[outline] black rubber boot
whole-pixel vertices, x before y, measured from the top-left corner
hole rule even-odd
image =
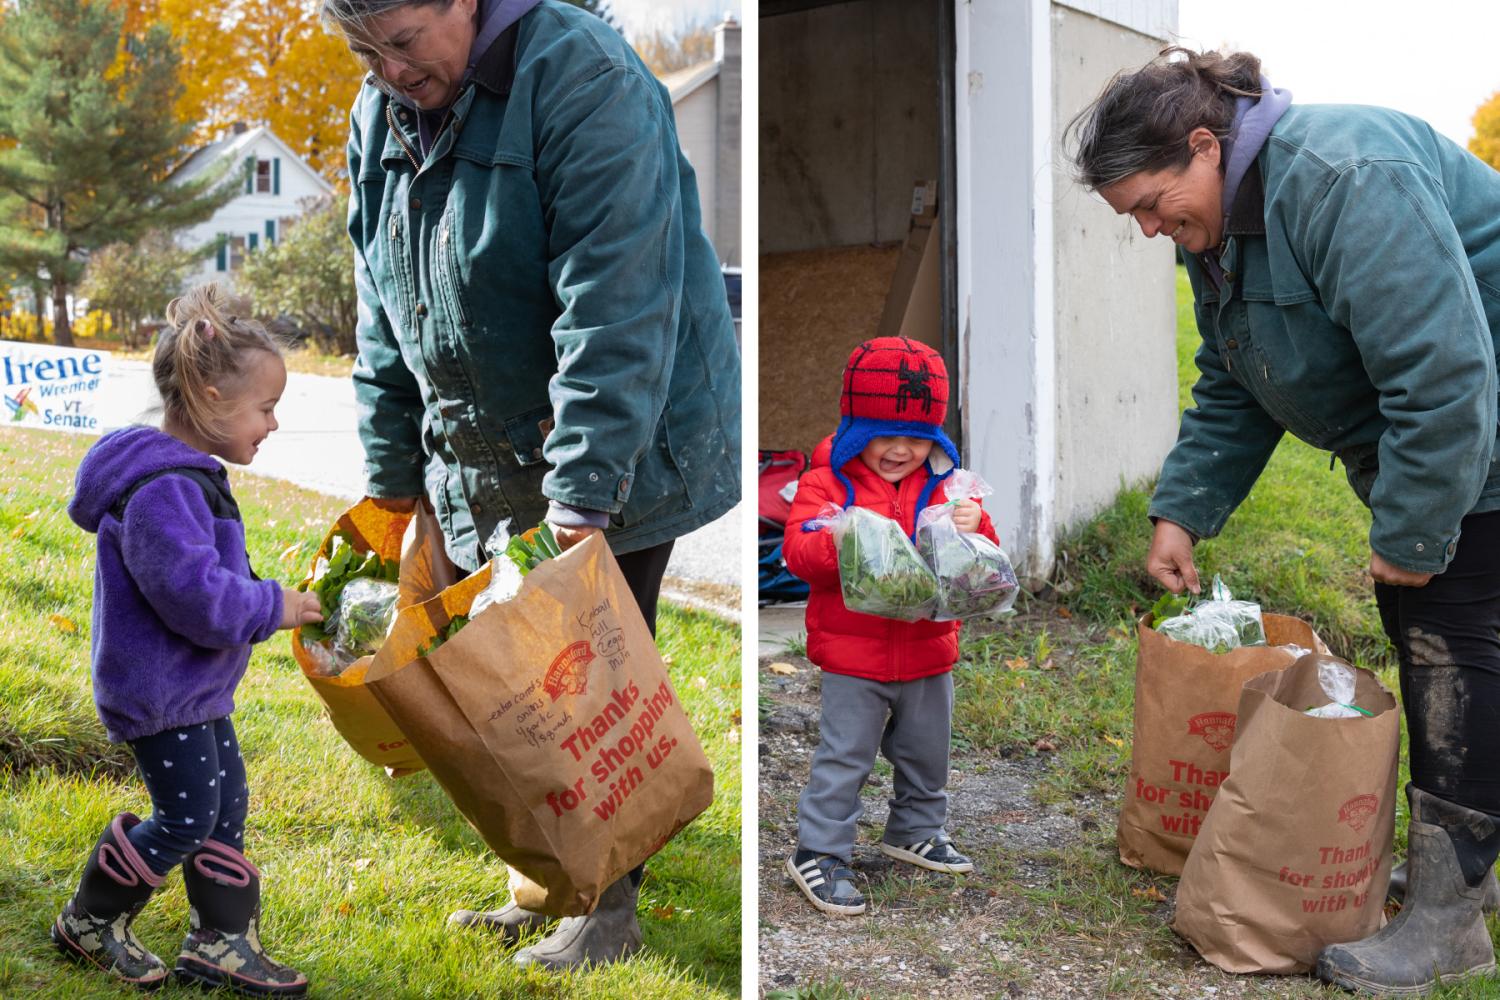
[[[129,926],[164,878],[152,872],[127,838],[125,832],[142,821],[132,813],[120,813],[98,838],[81,877],[78,889],[54,923],[50,934],[54,944],[68,957],[83,964],[92,965],[118,979],[144,989],[155,989],[164,983],[169,973],[162,961],[142,945]]]
[[[1500,853],[1500,826],[1495,817],[1444,801],[1407,785],[1412,817],[1409,829],[1409,880],[1406,905],[1385,928],[1364,941],[1330,946],[1319,955],[1316,972],[1321,980],[1352,990],[1383,996],[1409,996],[1425,994],[1440,984],[1490,972],[1495,968],[1494,951],[1481,911],[1482,881]]]
[[[643,937],[635,914],[639,890],[638,876],[632,873],[621,878],[602,892],[597,908],[589,915],[564,918],[553,933],[536,944],[516,953],[513,960],[522,966],[535,965],[557,971],[610,963],[627,958],[640,949]]]
[[[515,943],[528,933],[542,929],[555,918],[520,907],[513,900],[496,911],[475,911],[462,909],[450,914],[448,921],[450,925],[464,928],[475,927],[498,933],[506,943]]]
[[[177,978],[211,988],[225,987],[236,993],[255,996],[304,996],[308,980],[297,971],[273,961],[265,953],[258,938],[260,872],[234,847],[209,839],[183,862],[183,873],[190,909],[191,930],[184,943],[173,973]]]
[[[1481,902],[1482,912],[1493,913],[1500,911],[1500,884],[1491,868],[1484,878],[1481,886],[1483,891]],[[1408,864],[1404,861],[1392,869],[1387,895],[1388,900],[1401,905],[1404,901],[1408,877]]]

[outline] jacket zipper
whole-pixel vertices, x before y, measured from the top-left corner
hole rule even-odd
[[[388,102],[385,110],[389,129],[416,171],[420,171],[420,165],[396,124],[391,105]]]

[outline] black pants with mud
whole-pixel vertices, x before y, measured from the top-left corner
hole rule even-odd
[[[1410,770],[1413,784],[1436,797],[1493,815],[1500,815],[1500,515],[1500,511],[1467,516],[1462,523],[1456,554],[1447,570],[1419,589],[1376,583],[1375,593],[1384,629],[1397,651],[1400,665],[1400,684],[1410,744]]]

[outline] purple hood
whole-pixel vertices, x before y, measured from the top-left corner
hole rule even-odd
[[[154,428],[133,426],[102,436],[79,465],[69,514],[78,525],[98,535],[91,636],[94,691],[97,710],[111,740],[124,741],[227,716],[233,711],[233,693],[247,665],[251,644],[269,638],[281,623],[281,585],[255,577],[248,560],[243,526],[231,504],[217,516],[205,484],[186,475],[167,474],[151,479],[132,494],[122,512],[112,510],[123,495],[145,477],[184,466],[207,473],[216,495],[229,498],[227,475],[216,459]]]

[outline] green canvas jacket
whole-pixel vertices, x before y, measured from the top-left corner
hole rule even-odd
[[[1199,537],[1215,536],[1261,474],[1284,430],[1342,459],[1349,482],[1372,511],[1371,549],[1396,566],[1418,572],[1442,573],[1456,550],[1460,521],[1468,513],[1500,509],[1496,359],[1500,351],[1500,174],[1415,118],[1374,107],[1294,105],[1281,117],[1239,190],[1225,232],[1222,287],[1195,256],[1186,261],[1202,340],[1195,359],[1201,374],[1150,506],[1150,515],[1178,523]]]
[[[429,496],[456,564],[473,570],[482,543],[503,518],[520,530],[544,518],[547,499],[610,514],[609,543],[619,554],[678,537],[728,511],[740,498],[740,360],[721,272],[712,246],[703,234],[694,174],[679,146],[669,96],[619,35],[598,18],[557,0],[544,0],[488,48],[425,158],[420,154],[415,116],[367,79],[352,109],[348,156],[351,184],[349,231],[354,244],[359,309],[355,387],[370,496]]]

